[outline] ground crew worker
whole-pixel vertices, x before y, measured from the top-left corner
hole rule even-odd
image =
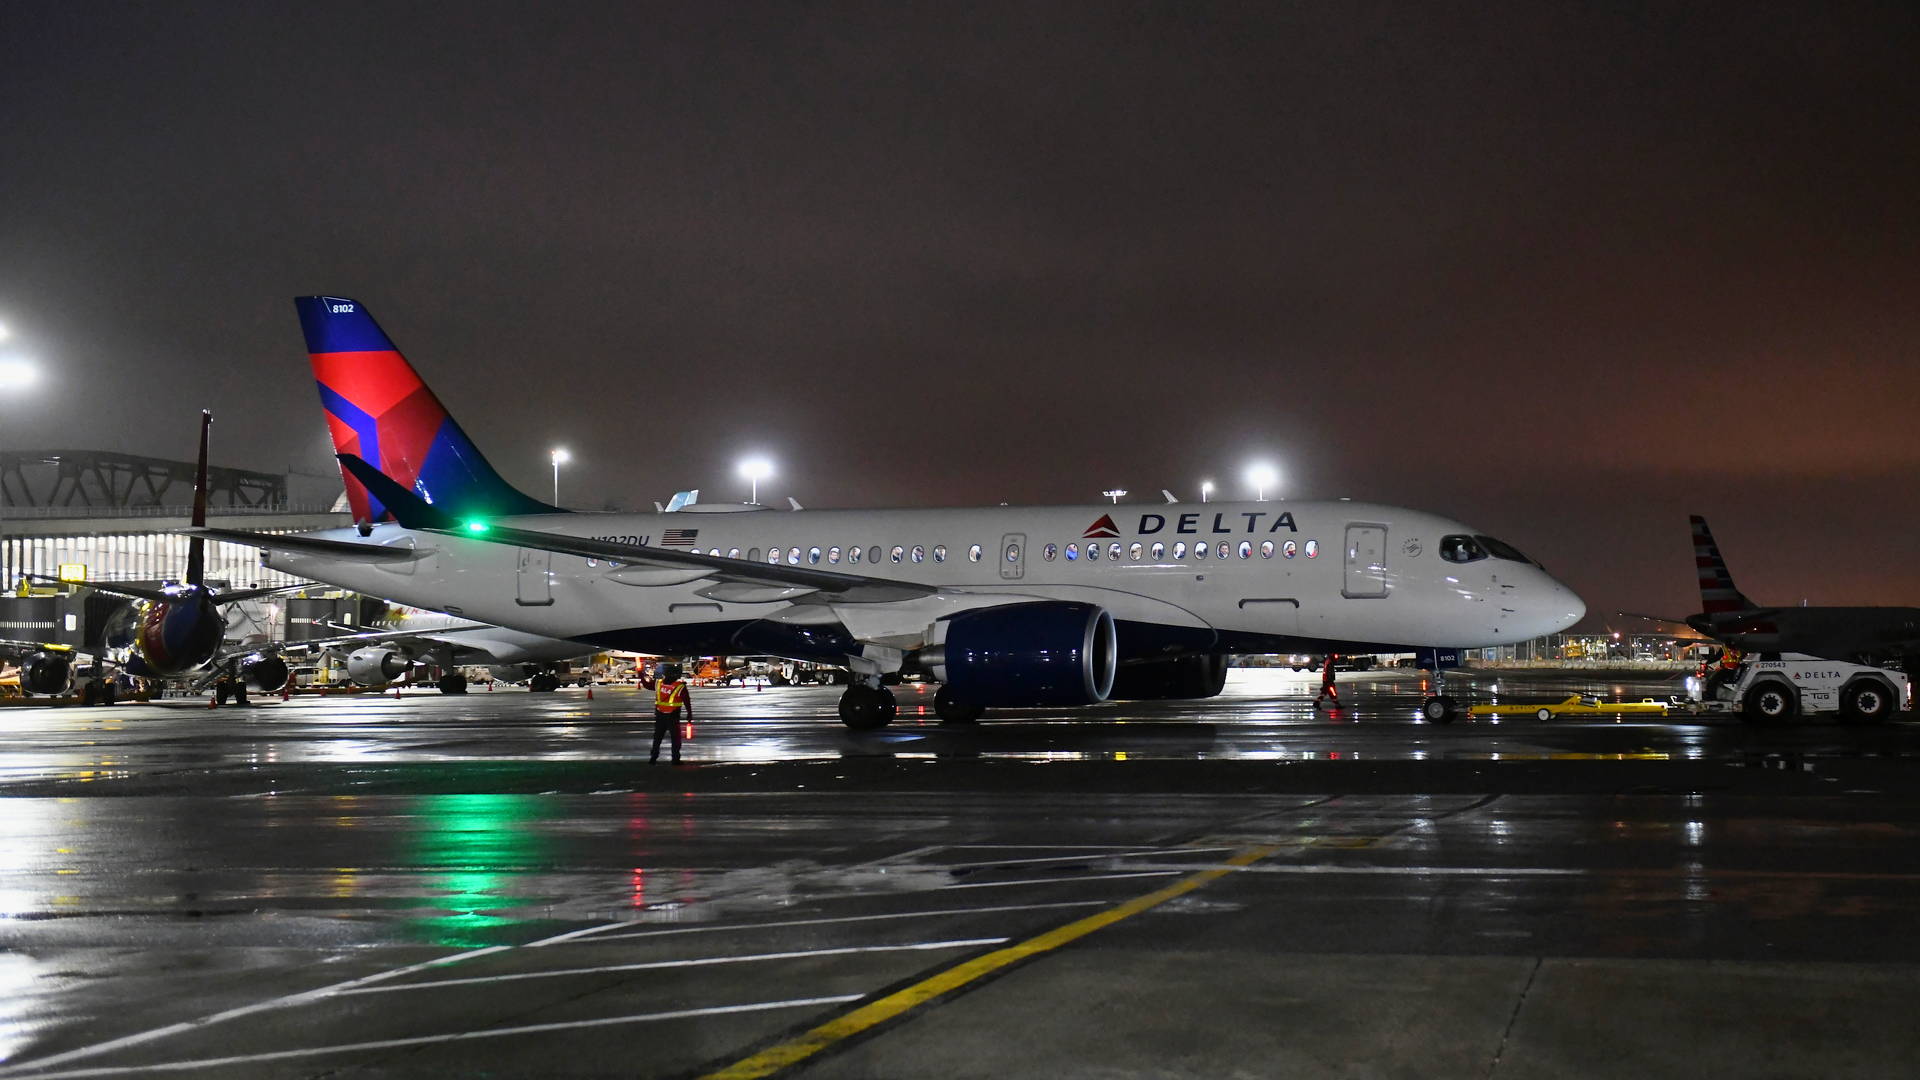
[[[676,764],[680,761],[682,738],[679,722],[683,711],[689,720],[693,716],[687,685],[682,679],[680,667],[669,665],[660,670],[655,690],[655,722],[650,763],[657,763],[663,738],[671,732],[672,744],[672,759]]]
[[[1326,657],[1323,672],[1322,685],[1314,703],[1316,711],[1323,700],[1331,699],[1333,708],[1338,708],[1340,703],[1335,682],[1335,668],[1336,654],[1329,653]]]

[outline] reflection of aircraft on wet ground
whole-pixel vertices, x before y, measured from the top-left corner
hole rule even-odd
[[[1450,519],[1396,507],[1342,501],[1221,503],[1193,509],[1086,507],[774,512],[758,505],[686,506],[671,514],[570,514],[521,493],[500,478],[360,303],[340,297],[302,297],[296,303],[359,528],[285,537],[206,529],[203,534],[265,548],[271,566],[367,593],[546,635],[655,655],[765,654],[849,668],[856,677],[839,704],[842,720],[859,729],[887,724],[895,709],[882,677],[913,669],[942,681],[936,709],[948,721],[970,722],[986,707],[1081,705],[1106,699],[1205,698],[1220,692],[1229,652],[1372,652],[1516,642],[1564,628],[1585,613],[1578,598],[1517,550]],[[1451,719],[1456,703],[1436,696],[1428,716]]]
[[[133,601],[125,618],[115,620],[119,630],[108,634],[108,645],[128,651],[122,669],[139,678],[165,678],[199,673],[206,682],[222,673],[245,679],[264,690],[278,690],[288,677],[286,665],[269,655],[247,652],[221,657],[226,620],[221,608],[245,600],[287,591],[287,587],[223,591],[205,584],[204,540],[196,535],[189,540],[188,562],[182,582],[149,588],[122,583],[87,581],[74,583]],[[20,686],[33,695],[63,696],[72,691],[77,658],[91,655],[88,651],[44,646],[31,642],[8,642],[17,650],[26,650],[20,661]],[[207,512],[206,494],[211,413],[202,413],[192,524],[203,528]],[[93,675],[82,685],[83,700],[112,702],[115,690],[97,656]]]
[[[1650,615],[1633,615],[1657,621],[1682,623],[1714,640],[1748,653],[1796,653],[1879,666],[1894,660],[1906,661],[1920,653],[1920,609],[1908,607],[1763,607],[1754,603],[1738,590],[1704,517],[1696,515],[1690,518],[1703,607],[1703,611],[1680,620]]]

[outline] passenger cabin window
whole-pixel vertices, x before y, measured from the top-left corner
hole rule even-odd
[[[1531,563],[1535,562],[1510,545],[1489,536],[1475,534],[1473,539],[1477,541],[1495,558],[1510,561]]]
[[[1186,558],[1187,552],[1187,545],[1183,540],[1174,544],[1173,551],[1173,558],[1177,560],[1182,560]]]
[[[1153,561],[1161,561],[1165,558],[1166,549],[1163,542],[1155,542],[1151,548],[1151,557]]]
[[[970,546],[968,553],[969,562],[979,562],[984,552],[980,544],[975,544]]]
[[[946,545],[936,545],[933,549],[933,558],[936,563],[944,563],[947,553]]]
[[[859,564],[862,560],[862,554],[861,549],[857,546],[849,546],[847,550],[847,556],[849,564]]]
[[[1016,543],[1009,543],[1005,549],[1004,555],[1006,563],[1015,563],[1019,562],[1021,552],[1020,545]]]
[[[829,564],[839,564],[841,556],[841,548],[838,546],[830,546],[828,550],[827,556]]]
[[[867,559],[869,563],[876,565],[880,563],[882,555],[881,548],[877,545],[872,545],[867,550]]]
[[[925,548],[921,545],[915,545],[911,550],[911,561],[917,564],[925,562]]]
[[[769,549],[767,560],[769,564],[778,564],[781,559],[781,550],[777,547]]]
[[[1206,559],[1210,553],[1208,545],[1203,542],[1194,544],[1193,555],[1195,559]]]
[[[1059,549],[1057,545],[1053,543],[1047,543],[1043,549],[1043,559],[1049,562],[1054,561],[1058,555]]]
[[[1269,559],[1273,557],[1274,551],[1274,545],[1272,541],[1263,541],[1261,548],[1261,557],[1264,559]]]
[[[1441,558],[1445,561],[1464,564],[1486,559],[1488,554],[1473,537],[1464,535],[1448,535],[1441,539],[1439,547]]]
[[[1216,554],[1218,558],[1223,560],[1229,558],[1231,554],[1231,547],[1228,541],[1220,541],[1217,547]]]
[[[759,561],[761,557],[760,549],[753,547],[748,550],[747,557],[748,561]]]
[[[730,548],[727,557],[733,559],[739,559],[741,556],[741,550],[736,547],[734,548]]]
[[[1243,541],[1238,544],[1238,557],[1243,560],[1250,558],[1252,553],[1252,546],[1250,542]]]
[[[821,548],[814,546],[809,549],[808,558],[809,564],[816,565],[821,561],[822,556],[822,552]]]
[[[1130,545],[1129,552],[1129,558],[1133,561],[1138,561],[1142,558],[1143,550],[1143,545],[1139,542],[1135,542]]]
[[[904,555],[904,548],[896,544],[890,551],[890,561],[896,564],[901,562]]]
[[[797,565],[801,557],[801,548],[797,546],[789,548],[788,557],[788,561],[790,565]]]
[[[1075,561],[1078,557],[1078,548],[1077,544],[1071,543],[1065,547],[1065,556],[1068,561]]]

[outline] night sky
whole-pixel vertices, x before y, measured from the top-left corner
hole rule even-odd
[[[1448,512],[1532,552],[1600,612],[1697,610],[1685,514],[1709,515],[1745,591],[1766,602],[1920,603],[1920,497],[1920,6],[1888,4],[780,4],[0,4],[0,319],[48,370],[41,386],[4,404],[0,448],[101,448],[188,458],[197,408],[215,409],[217,463],[330,473],[330,454],[290,297],[319,292],[362,299],[509,479],[544,494],[549,446],[569,446],[563,502],[637,508],[697,485],[709,501],[746,496],[733,462],[755,449],[780,463],[761,497],[817,507],[1097,501],[1103,487],[1194,497],[1207,476],[1233,497],[1250,458],[1277,461],[1289,497],[1357,497]]]

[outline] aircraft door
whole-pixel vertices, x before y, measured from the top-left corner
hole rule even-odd
[[[1386,547],[1387,527],[1377,524],[1351,523],[1346,528],[1345,556],[1345,576],[1342,596],[1349,598],[1381,598],[1387,596]]]
[[[1000,577],[1004,580],[1020,580],[1024,575],[1025,534],[1006,534],[1003,538],[999,559],[1000,565]]]
[[[550,575],[552,552],[521,547],[517,552],[517,589],[516,602],[522,606],[544,606],[553,604]]]

